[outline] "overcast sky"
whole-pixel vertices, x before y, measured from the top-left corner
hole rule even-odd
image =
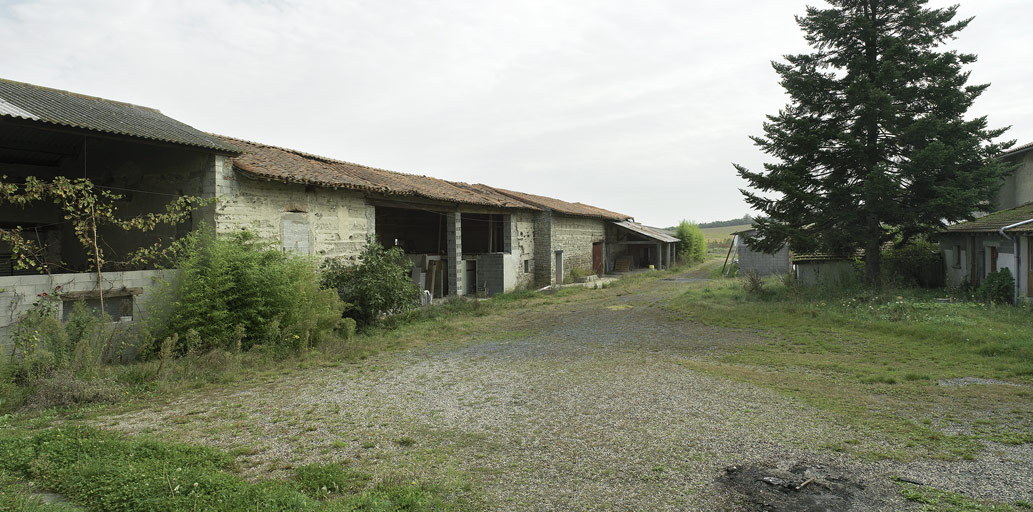
[[[769,61],[807,49],[793,18],[816,0],[757,0],[690,2],[683,0],[545,0],[197,1],[0,0],[0,77],[150,106],[199,129],[388,169],[502,187],[578,201],[626,213],[647,224],[668,226],[683,218],[702,222],[736,217],[748,212],[732,162],[757,168],[765,159],[746,137],[760,133],[765,114],[775,114],[786,101]],[[1013,126],[1007,137],[1033,143],[1033,68],[1031,64],[1033,3],[1028,0],[967,0],[961,4],[961,15],[977,17],[953,46],[981,57],[972,67],[972,83],[993,83],[970,113],[989,116],[991,126]]]

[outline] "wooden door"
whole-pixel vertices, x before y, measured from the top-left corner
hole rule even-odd
[[[593,268],[596,274],[601,277],[604,272],[603,247],[603,242],[597,242],[593,244]]]
[[[990,272],[996,272],[998,269],[998,247],[990,247]]]

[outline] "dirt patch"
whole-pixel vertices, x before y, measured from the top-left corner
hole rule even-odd
[[[958,378],[946,379],[938,381],[938,385],[948,387],[959,387],[971,385],[998,385],[1017,386],[1024,387],[1024,385],[1017,383],[995,379],[990,379],[974,377],[964,377]]]
[[[854,479],[846,472],[821,465],[794,464],[787,469],[754,465],[732,466],[725,469],[717,481],[740,494],[757,510],[775,512],[817,512],[850,510],[856,503],[867,501],[864,491],[867,485]],[[860,508],[869,509],[871,502]]]

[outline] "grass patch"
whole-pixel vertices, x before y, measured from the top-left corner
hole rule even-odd
[[[137,439],[80,426],[71,426],[18,435],[10,431],[0,438],[0,471],[31,480],[42,487],[61,494],[89,510],[204,510],[245,511],[446,510],[455,508],[436,496],[436,490],[415,482],[382,482],[367,489],[370,476],[338,465],[326,464],[305,466],[295,469],[295,479],[249,482],[239,476],[233,456],[211,448],[166,443],[151,439]]]
[[[11,472],[0,469],[0,511],[21,512],[76,512],[81,509],[66,504],[56,503],[52,504],[46,503],[39,497],[35,495],[32,488],[24,482],[16,478]]]
[[[921,504],[920,510],[924,512],[1012,512],[1030,509],[1027,503],[1023,501],[1018,502],[1013,506],[1009,504],[971,499],[959,494],[927,486],[918,486],[913,484],[897,481],[901,495],[909,501]]]
[[[919,455],[950,459],[972,458],[982,450],[984,440],[1014,444],[1033,441],[1025,432],[1032,426],[1028,418],[1033,408],[1019,396],[1023,388],[1004,386],[977,386],[961,389],[935,385],[938,380],[971,376],[1033,385],[1033,342],[1027,334],[1033,330],[1033,317],[1026,308],[965,303],[939,303],[933,299],[944,296],[943,290],[892,290],[879,295],[862,289],[800,289],[790,281],[771,278],[764,282],[763,293],[748,294],[736,281],[712,282],[692,286],[665,306],[671,313],[686,320],[742,329],[753,341],[716,354],[696,366],[705,371],[775,389],[833,413],[841,421],[875,437],[886,436],[893,447],[892,451],[866,452],[863,445],[846,449],[875,458],[908,459]],[[977,428],[967,416],[969,411],[1002,408],[1012,403],[1021,414],[999,419],[994,429]],[[943,434],[938,408],[956,412],[953,420],[961,433]]]

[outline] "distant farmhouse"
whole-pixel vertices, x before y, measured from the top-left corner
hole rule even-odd
[[[1033,142],[1008,151],[1002,157],[1017,167],[1014,173],[1004,181],[998,195],[998,205],[1001,210],[968,222],[960,223],[949,227],[939,236],[946,269],[947,285],[958,286],[965,284],[978,286],[989,273],[1007,267],[1016,281],[1016,299],[1027,300],[1033,296],[1033,203]]]
[[[217,203],[196,212],[188,223],[143,235],[101,231],[112,261],[140,247],[187,234],[205,224],[219,234],[249,229],[285,250],[315,257],[355,259],[371,235],[387,246],[401,246],[412,262],[412,278],[436,296],[490,294],[561,282],[576,268],[599,273],[613,271],[616,264],[628,269],[651,265],[661,269],[674,263],[675,249],[671,237],[634,224],[631,216],[592,206],[477,184],[469,184],[389,171],[204,132],[145,107],[0,79],[0,174],[15,182],[31,175],[47,180],[56,176],[84,177],[125,197],[120,210],[132,214],[161,211],[165,203],[183,195],[218,198]],[[20,228],[47,246],[47,260],[63,269],[58,275],[25,275],[13,268],[9,247],[0,244],[0,334],[41,294],[60,284],[68,296],[90,301],[97,298],[96,274],[84,273],[89,263],[71,229],[55,209],[41,206],[23,208],[0,204],[0,228]],[[104,274],[105,309],[116,318],[130,319],[140,311],[140,299],[162,271],[112,266]]]

